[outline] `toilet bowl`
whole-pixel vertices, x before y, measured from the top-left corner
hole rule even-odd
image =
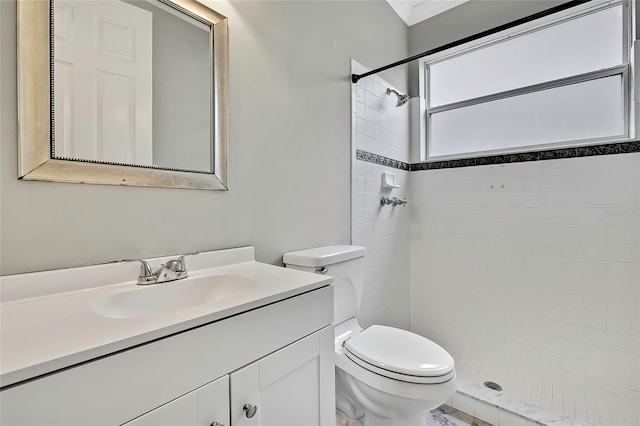
[[[363,329],[355,318],[360,303],[364,274],[364,247],[342,245],[315,248],[285,254],[283,258],[287,267],[318,273],[326,273],[334,277],[334,304],[336,384],[336,409],[348,417],[360,420],[367,426],[424,426],[426,413],[447,401],[456,391],[455,363],[450,354],[437,344],[419,335],[398,328],[376,325]]]

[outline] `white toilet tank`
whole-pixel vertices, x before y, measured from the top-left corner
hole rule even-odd
[[[287,253],[283,255],[283,261],[286,267],[314,273],[324,273],[334,278],[334,323],[339,324],[348,319],[355,317],[358,311],[361,301],[364,278],[364,258],[366,251],[365,247],[346,245],[332,245]]]

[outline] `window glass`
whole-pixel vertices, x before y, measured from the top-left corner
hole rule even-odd
[[[428,71],[429,87],[429,107],[443,105],[571,76],[612,67],[625,63],[623,36],[623,3],[611,7],[516,37],[482,48],[431,64]]]
[[[623,137],[625,133],[623,91],[623,79],[621,74],[501,99],[494,101],[434,113],[430,115],[428,152],[429,158],[440,156],[452,156],[468,153],[497,150],[516,149],[566,141],[575,141],[609,137]]]

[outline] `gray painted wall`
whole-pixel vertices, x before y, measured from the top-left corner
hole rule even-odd
[[[279,264],[283,252],[319,245],[350,243],[350,112],[349,57],[373,67],[407,56],[407,27],[383,1],[320,1],[286,2],[234,1],[211,4],[230,19],[230,131],[231,135],[229,192],[220,192],[17,181],[16,46],[15,1],[0,1],[0,271],[1,275],[106,262],[124,258],[150,257],[191,251],[255,245],[257,260]],[[383,76],[404,91],[407,87],[406,69],[396,69]]]
[[[408,38],[409,57],[443,45],[527,16],[566,2],[557,0],[523,0],[515,1],[493,0],[472,0],[413,26],[409,27]],[[409,91],[412,96],[418,96],[418,71],[417,60],[407,65],[409,72]]]

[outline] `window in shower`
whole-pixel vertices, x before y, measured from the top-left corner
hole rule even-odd
[[[553,15],[484,39],[422,59],[420,63],[422,161],[433,161],[558,148],[628,140],[632,132],[631,107],[631,2],[621,1],[593,2],[564,11],[561,16]]]

